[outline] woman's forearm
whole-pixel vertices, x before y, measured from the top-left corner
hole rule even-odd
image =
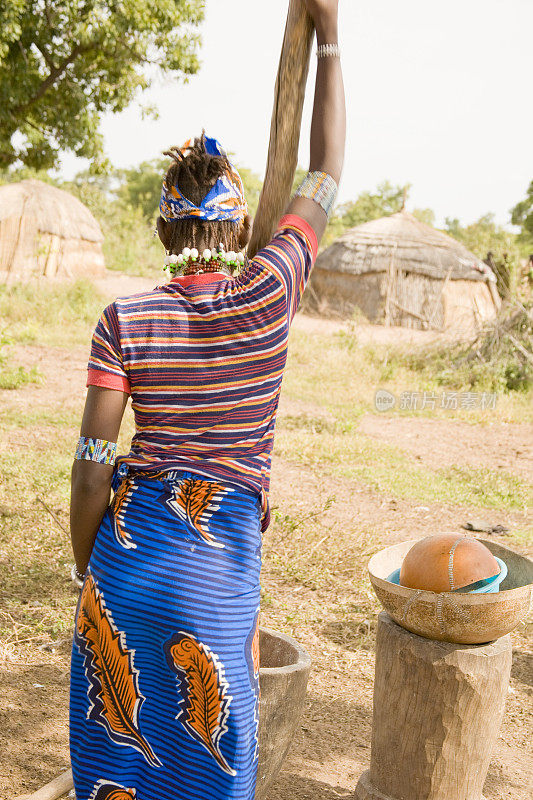
[[[80,573],[85,573],[90,559],[97,532],[109,504],[113,469],[100,464],[75,460],[72,471],[70,518],[70,525],[72,545],[77,568]]]
[[[340,58],[334,56],[318,58],[314,106],[311,131],[310,171],[326,172],[338,183],[341,176],[344,160],[346,133],[346,114],[344,85]],[[329,13],[315,19],[318,45],[338,43],[338,18],[336,13]]]
[[[109,504],[112,478],[114,470],[113,466],[92,461],[75,460],[72,468],[70,517],[72,545],[78,571],[82,574],[86,571],[99,527]],[[123,415],[129,396],[121,391],[90,385],[88,390],[81,429],[81,436],[111,442],[117,441]]]

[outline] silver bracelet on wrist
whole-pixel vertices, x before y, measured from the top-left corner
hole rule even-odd
[[[76,565],[73,565],[71,571],[71,578],[77,587],[81,589],[83,587],[85,576],[78,572]]]
[[[332,57],[340,57],[340,48],[338,44],[329,43],[331,44],[322,44],[317,47],[317,58]]]

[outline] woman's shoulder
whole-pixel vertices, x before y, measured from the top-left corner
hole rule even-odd
[[[168,286],[164,284],[156,285],[151,289],[147,289],[143,291],[132,294],[118,296],[111,305],[120,310],[137,306],[149,305],[169,297]]]
[[[300,216],[293,214],[287,214],[282,217],[270,242],[258,252],[252,261],[261,264],[272,260],[276,262],[305,258],[314,261],[317,255],[318,245],[316,233],[308,222]]]

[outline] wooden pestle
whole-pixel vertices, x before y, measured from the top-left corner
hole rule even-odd
[[[302,115],[314,30],[314,26],[302,0],[290,0],[286,27],[276,83],[266,174],[255,219],[248,252],[250,259],[263,247],[269,243],[278,223],[286,208],[290,198],[298,157]]]

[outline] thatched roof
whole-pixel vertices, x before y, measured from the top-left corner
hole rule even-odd
[[[419,221],[405,209],[389,216],[368,222],[347,231],[319,256],[316,263],[317,267],[327,270],[358,275],[369,273],[387,272],[391,267],[392,260],[395,271],[401,270],[406,273],[415,273],[438,279],[450,278],[456,280],[494,281],[495,277],[488,266],[453,238]]]
[[[70,239],[81,239],[92,242],[102,242],[104,237],[98,223],[86,206],[71,194],[38,180],[32,179],[0,186],[0,221],[13,217],[25,218],[32,222],[39,231]]]

